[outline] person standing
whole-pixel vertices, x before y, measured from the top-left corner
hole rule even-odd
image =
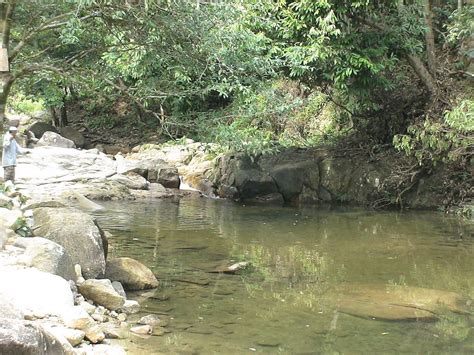
[[[22,154],[27,153],[20,146],[16,140],[16,136],[18,131],[17,127],[11,126],[9,130],[5,135],[3,141],[3,146],[2,165],[4,169],[4,182],[11,181],[13,184],[15,179],[15,175],[16,159],[18,154]]]

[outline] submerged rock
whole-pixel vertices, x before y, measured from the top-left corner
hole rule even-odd
[[[458,313],[468,313],[472,304],[472,300],[453,292],[406,286],[366,284],[344,284],[338,286],[334,291],[330,292],[329,298],[335,305],[339,311],[357,316],[386,320],[436,320],[439,315],[447,311]]]
[[[143,325],[149,325],[153,327],[156,326],[162,327],[166,327],[168,324],[168,320],[164,318],[154,314],[153,314],[142,317],[138,322],[138,324]]]
[[[102,280],[89,279],[82,283],[78,285],[79,291],[85,298],[90,300],[97,304],[105,307],[110,310],[115,310],[120,308],[124,305],[125,301],[124,297],[117,293],[113,287],[111,281],[106,279]]]
[[[215,270],[211,271],[211,273],[220,273],[235,274],[242,270],[244,270],[251,266],[252,265],[248,262],[240,262],[227,266],[221,266],[216,268]]]
[[[158,281],[151,270],[141,263],[131,258],[124,257],[108,260],[106,268],[106,277],[114,281],[120,281],[126,290],[141,290],[155,288],[159,285]]]

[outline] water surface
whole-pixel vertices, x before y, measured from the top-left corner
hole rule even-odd
[[[404,285],[452,291],[474,298],[474,248],[473,227],[455,218],[434,212],[378,212],[359,209],[327,208],[299,208],[238,205],[227,201],[212,200],[195,197],[179,201],[161,200],[105,203],[106,210],[98,215],[100,225],[113,233],[111,256],[128,256],[140,260],[152,269],[163,285],[147,299],[138,295],[145,313],[159,313],[171,318],[168,328],[170,333],[145,339],[134,337],[123,342],[131,354],[186,353],[215,354],[285,353],[289,354],[428,353],[474,353],[474,318],[468,315],[446,314],[437,322],[390,322],[358,317],[340,312],[322,299],[328,290],[342,283]],[[250,261],[253,267],[240,275],[211,274],[217,268],[239,261]]]

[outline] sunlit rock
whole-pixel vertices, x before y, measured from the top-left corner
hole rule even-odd
[[[125,257],[123,258],[118,258],[107,261],[106,272],[106,277],[112,280],[121,282],[123,286],[126,290],[143,290],[158,287],[159,283],[151,270],[140,262],[130,258]]]

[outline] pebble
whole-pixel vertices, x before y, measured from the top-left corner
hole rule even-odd
[[[153,328],[149,325],[141,325],[143,326],[139,326],[133,327],[129,330],[133,333],[141,335],[149,335],[153,333]]]

